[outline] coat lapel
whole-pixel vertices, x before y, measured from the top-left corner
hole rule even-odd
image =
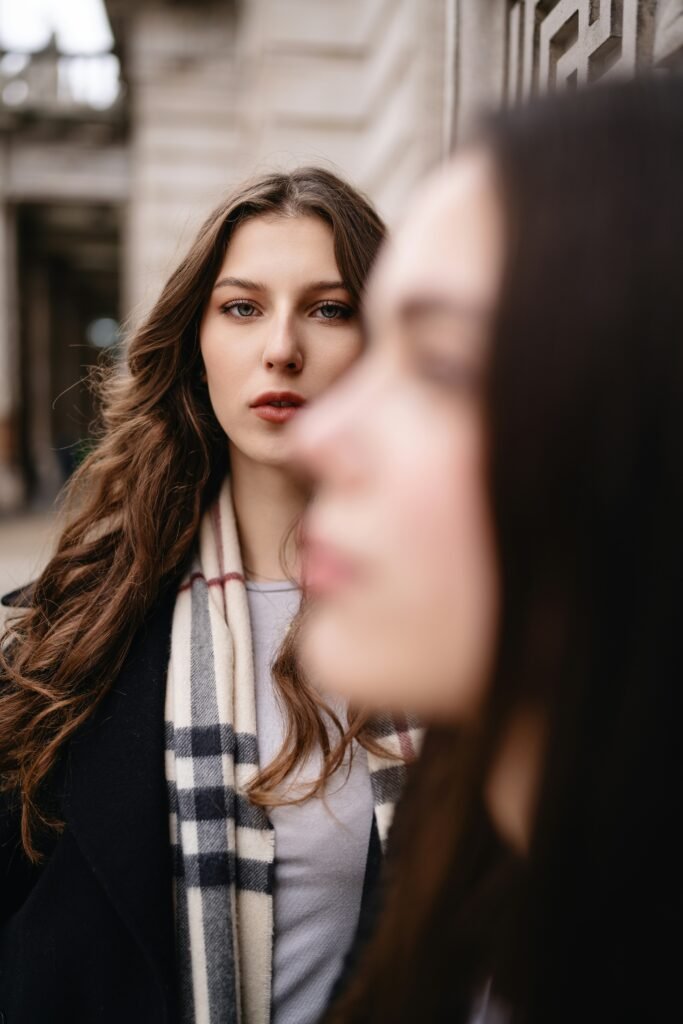
[[[171,863],[168,804],[164,768],[164,698],[175,590],[166,591],[136,636],[120,675],[88,724],[71,743],[66,773],[63,808],[67,826],[92,870],[130,930],[152,970],[168,1007],[174,1004],[175,977]]]

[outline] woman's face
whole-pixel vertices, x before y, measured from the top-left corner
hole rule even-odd
[[[464,718],[476,713],[490,668],[497,620],[497,574],[484,481],[485,438],[481,391],[487,352],[488,330],[496,300],[502,259],[502,229],[490,167],[483,153],[465,155],[423,188],[398,234],[380,258],[368,294],[369,351],[344,381],[298,420],[294,427],[295,453],[319,486],[307,520],[305,578],[314,598],[302,639],[302,657],[311,677],[325,689],[335,690],[365,706],[414,711],[428,718]]]
[[[332,230],[322,219],[312,216],[261,216],[247,220],[234,231],[200,326],[200,343],[212,406],[230,441],[232,459],[280,466],[285,460],[284,425],[298,415],[302,405],[321,394],[358,356],[362,341],[358,315],[335,260]]]

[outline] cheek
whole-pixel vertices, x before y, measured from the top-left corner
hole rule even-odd
[[[250,370],[246,347],[227,343],[224,332],[208,327],[202,330],[201,341],[201,352],[206,374],[210,400],[213,408],[224,429],[228,430],[228,423],[233,417],[236,410],[242,401],[241,386],[246,379]]]
[[[321,615],[319,636],[312,635],[309,650],[321,667],[334,663],[332,684],[351,698],[376,707],[410,710],[426,718],[469,718],[482,697],[494,643],[497,608],[496,572],[482,481],[481,437],[477,418],[469,411],[443,417],[424,407],[414,417],[405,403],[385,458],[378,466],[374,495],[366,504],[367,546],[375,554],[365,583]]]
[[[307,345],[304,376],[309,378],[314,389],[313,393],[316,397],[330,386],[358,360],[363,350],[363,339],[361,329],[350,325],[342,327],[317,327],[316,336],[310,339]],[[323,332],[321,337],[319,332]]]
[[[483,490],[482,462],[479,442],[475,436],[465,436],[457,447],[438,466],[435,459],[427,464],[406,524],[415,537],[410,545],[406,534],[404,544],[410,560],[409,573],[415,581],[410,608],[417,626],[411,658],[406,657],[404,663],[419,673],[419,688],[416,692],[422,714],[468,718],[475,711],[483,695],[494,646],[497,615],[497,573],[487,505]],[[406,692],[415,690],[415,684],[405,672],[403,678]],[[422,659],[422,672],[417,666]]]
[[[225,330],[221,331],[214,326],[203,329],[201,337],[201,352],[209,383],[218,388],[226,377],[238,370],[240,361],[239,355],[240,349],[239,345],[231,344],[225,337]]]

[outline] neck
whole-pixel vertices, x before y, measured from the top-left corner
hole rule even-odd
[[[299,577],[300,563],[294,527],[305,510],[308,492],[285,468],[257,463],[231,446],[231,486],[245,577],[259,581],[280,580]]]

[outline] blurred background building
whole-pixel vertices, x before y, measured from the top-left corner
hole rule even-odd
[[[46,518],[16,520],[16,516],[51,508],[60,487],[86,448],[94,410],[83,379],[107,349],[114,352],[126,326],[144,314],[202,218],[234,182],[255,171],[312,162],[335,168],[371,195],[391,225],[416,181],[466,137],[482,107],[519,103],[537,90],[565,87],[654,66],[664,72],[683,64],[683,0],[67,0],[0,0],[0,514],[14,517],[0,529],[0,586],[21,581]],[[24,523],[37,523],[34,535]]]

